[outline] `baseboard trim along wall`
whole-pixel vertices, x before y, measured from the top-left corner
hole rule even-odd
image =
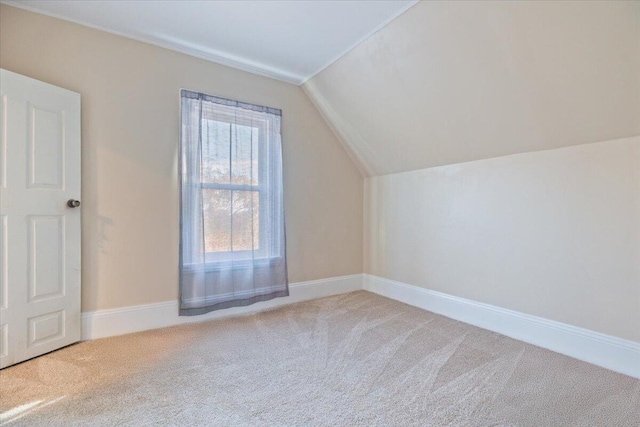
[[[627,340],[562,323],[466,299],[371,275],[365,274],[363,281],[364,289],[371,292],[457,320],[572,357],[599,366],[640,379],[640,343]]]
[[[290,296],[257,303],[253,305],[216,311],[200,316],[178,317],[178,301],[172,301],[82,313],[82,340],[88,340],[194,322],[206,321],[218,318],[257,312],[297,302],[355,291],[363,289],[438,314],[507,336],[618,372],[640,379],[640,343],[630,341],[570,325],[470,300],[367,274],[352,275],[290,284]]]
[[[82,339],[87,340],[119,335],[188,323],[205,321],[223,317],[259,312],[280,306],[302,301],[355,291],[363,289],[363,274],[358,274],[289,284],[290,296],[257,303],[249,306],[233,308],[211,312],[200,316],[178,316],[179,306],[178,301],[171,301],[89,312],[83,312],[82,317]]]

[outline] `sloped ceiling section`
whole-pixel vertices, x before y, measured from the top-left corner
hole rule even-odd
[[[390,23],[304,85],[304,89],[366,176],[374,176],[506,155],[600,141],[640,134],[640,2],[421,2]]]

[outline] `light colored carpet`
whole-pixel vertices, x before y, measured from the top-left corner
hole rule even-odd
[[[200,425],[242,426],[558,426],[640,426],[640,381],[372,294],[361,291],[307,302],[262,313],[152,331],[81,343],[1,371],[0,378],[2,421],[11,425],[45,426]]]

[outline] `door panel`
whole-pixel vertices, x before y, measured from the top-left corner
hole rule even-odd
[[[7,233],[7,216],[3,214],[0,214],[0,310],[7,308],[7,297],[8,293],[7,289],[8,285],[7,268],[7,251],[8,247],[7,240],[8,242]]]
[[[7,99],[5,95],[0,95],[0,164],[0,189],[6,188],[6,178],[7,146],[7,139],[6,131],[7,127],[6,118],[7,107],[6,109]],[[0,77],[0,90],[2,85],[1,76]]]
[[[64,139],[64,119],[61,111],[49,111],[29,104],[29,120],[28,125],[29,131],[28,154],[29,188],[39,188],[64,189],[63,177]]]
[[[28,302],[37,302],[43,299],[64,296],[64,285],[65,281],[64,274],[64,216],[29,216],[29,235],[28,258],[29,291]]]
[[[2,126],[0,133],[0,323],[0,367],[6,367],[80,340],[80,237],[81,223],[80,208],[67,207],[68,199],[80,199],[80,98],[79,94],[4,70],[0,70],[0,122]]]

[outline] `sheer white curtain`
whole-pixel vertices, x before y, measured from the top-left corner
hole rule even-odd
[[[180,296],[180,315],[196,315],[219,309],[244,305],[288,295],[282,174],[281,131],[281,110],[249,104],[183,90],[181,94],[182,110],[182,125],[180,151],[181,201]]]

